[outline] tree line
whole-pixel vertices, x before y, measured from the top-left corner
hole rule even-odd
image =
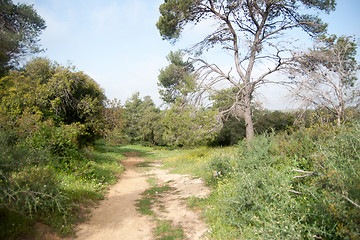
[[[281,130],[291,127],[297,118],[295,114],[277,111],[273,113],[263,109],[254,100],[254,94],[259,85],[276,83],[288,86],[291,90],[294,99],[299,101],[304,109],[325,110],[329,119],[336,119],[338,125],[345,121],[349,111],[357,109],[360,95],[357,80],[359,65],[355,59],[357,46],[354,37],[329,35],[325,32],[327,25],[317,16],[316,11],[329,13],[335,9],[336,1],[186,1],[167,1],[160,5],[160,17],[156,25],[164,39],[169,40],[175,43],[186,25],[195,24],[208,18],[212,18],[214,30],[203,40],[185,51],[170,52],[167,58],[169,65],[160,70],[158,85],[160,96],[164,103],[160,110],[148,95],[142,99],[137,92],[122,105],[119,101],[107,99],[99,85],[84,73],[71,66],[66,67],[47,59],[35,59],[20,68],[19,61],[27,54],[41,51],[38,41],[41,31],[46,28],[45,22],[30,5],[22,4],[14,4],[8,0],[2,2],[1,19],[2,23],[1,68],[1,100],[4,126],[16,126],[23,116],[42,121],[53,121],[55,125],[64,124],[78,124],[81,133],[78,138],[79,144],[93,143],[97,138],[105,137],[109,140],[134,143],[140,141],[155,145],[188,146],[202,144],[232,144],[241,139],[251,139],[255,133],[261,133],[270,129]],[[218,45],[233,56],[234,71],[226,72],[215,64],[206,62],[202,57],[202,52],[210,50]],[[314,48],[303,51],[294,51],[295,45],[287,39],[298,28],[314,39]],[[275,81],[268,77],[277,72],[284,72],[287,79]],[[254,74],[263,63],[269,66],[262,74]],[[248,45],[239,45],[246,40]]]

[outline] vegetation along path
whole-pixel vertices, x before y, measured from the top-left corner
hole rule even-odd
[[[206,226],[201,220],[197,214],[186,207],[186,198],[191,197],[204,197],[209,194],[209,190],[200,179],[192,179],[188,176],[176,174],[171,174],[166,170],[160,168],[161,164],[159,162],[151,163],[145,162],[145,159],[138,157],[133,151],[127,154],[127,159],[122,162],[126,169],[119,182],[110,189],[106,199],[101,202],[97,207],[92,210],[91,217],[89,221],[78,226],[75,239],[160,239],[164,238],[169,239],[202,239],[206,230]]]

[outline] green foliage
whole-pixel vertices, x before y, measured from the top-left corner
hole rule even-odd
[[[198,22],[205,19],[216,11],[222,7],[225,15],[237,15],[242,18],[243,22],[236,20],[245,25],[245,22],[251,22],[249,14],[255,9],[259,11],[266,7],[268,17],[267,21],[272,24],[272,28],[276,28],[279,23],[278,18],[285,18],[287,22],[299,23],[297,27],[301,27],[310,34],[322,34],[326,28],[326,24],[322,23],[320,19],[314,15],[306,14],[301,14],[298,10],[304,8],[327,12],[335,10],[336,4],[334,0],[330,1],[324,0],[300,1],[272,1],[264,3],[259,3],[255,1],[245,2],[228,1],[225,3],[215,1],[210,3],[206,1],[198,1],[182,0],[178,1],[172,0],[167,0],[160,6],[159,10],[161,15],[156,25],[163,39],[172,40],[179,38],[181,32],[184,28],[186,24]],[[211,39],[213,44],[223,41],[226,35],[223,32],[218,39]],[[212,9],[214,11],[209,11],[208,9]]]
[[[360,158],[359,154],[360,146],[360,122],[353,122],[339,128],[329,124],[314,125],[310,128],[301,128],[292,132],[259,136],[248,142],[240,142],[238,146],[230,148],[213,150],[202,154],[177,153],[177,156],[164,160],[166,166],[174,167],[176,171],[192,173],[194,175],[203,177],[214,190],[210,197],[205,200],[192,200],[195,205],[206,210],[205,215],[210,227],[210,238],[219,239],[312,239],[316,238],[331,239],[359,239],[360,211],[359,205],[360,197]]]
[[[329,238],[353,238],[358,232],[359,209],[347,202],[344,198],[350,192],[357,194],[347,197],[358,200],[359,186],[353,182],[359,180],[359,164],[357,153],[357,140],[349,142],[353,154],[344,156],[344,152],[338,147],[334,149],[328,147],[329,143],[333,146],[343,146],[340,139],[333,138],[340,133],[337,129],[317,127],[319,128],[296,132],[284,139],[280,137],[260,137],[250,144],[250,152],[246,143],[240,146],[238,161],[233,178],[221,181],[217,187],[218,201],[215,205],[216,214],[224,214],[224,224],[238,229],[240,235],[250,238],[311,238],[315,236]],[[293,168],[313,172],[314,176],[294,178]],[[352,126],[341,131],[345,136],[354,138]],[[359,127],[358,123],[355,128]]]
[[[293,127],[295,119],[295,115],[293,112],[289,112],[277,111],[279,110],[272,111],[264,109],[255,109],[254,112],[254,122],[255,122],[254,126],[256,133],[261,134],[265,133],[269,133],[273,131],[276,132],[286,131]]]
[[[217,145],[226,146],[236,144],[240,140],[244,138],[246,134],[245,125],[245,121],[242,119],[238,119],[231,114],[232,113],[227,113],[222,119],[223,123],[222,127],[218,135],[212,145]],[[219,110],[219,112],[226,111],[231,107],[233,103],[233,99],[228,97],[237,93],[238,89],[234,87],[230,88],[223,89],[219,91],[215,94],[211,95],[210,98],[213,102],[213,108]]]
[[[0,29],[0,37],[1,41],[0,46],[0,77],[4,76],[5,72],[18,64],[17,62],[21,56],[30,53],[38,52],[39,50],[37,43],[39,40],[38,38],[40,34],[46,27],[45,22],[36,12],[33,7],[33,6],[22,3],[14,4],[12,0],[2,0],[0,3],[0,20],[1,24]]]
[[[106,106],[104,115],[105,125],[105,138],[107,142],[107,144],[112,144],[114,145],[122,143],[124,141],[123,130],[125,124],[124,119],[124,109],[119,100],[115,99],[111,100],[107,100],[106,102]]]
[[[178,1],[171,0],[169,1],[165,1],[165,3],[161,5],[159,9],[161,16],[158,21],[156,25],[160,32],[161,36],[165,39],[170,40],[174,38],[178,38],[182,29],[184,24],[187,22],[187,18],[191,19],[194,18],[194,13],[192,13],[193,7],[196,7],[196,2],[190,0],[186,0]]]
[[[17,211],[30,216],[36,213],[41,215],[49,211],[60,212],[64,212],[68,209],[63,209],[66,201],[66,197],[60,190],[59,184],[56,178],[55,170],[50,167],[40,167],[31,166],[23,168],[20,172],[13,172],[10,177],[5,180],[6,187],[1,195],[3,198],[0,200],[8,210]]]
[[[114,147],[110,148],[97,145],[95,150],[91,152],[78,150],[78,154],[70,153],[64,153],[67,157],[53,155],[46,145],[36,149],[29,143],[12,146],[8,142],[7,133],[1,132],[0,146],[0,215],[8,220],[9,224],[0,224],[1,237],[5,239],[16,239],[22,234],[27,236],[33,232],[31,227],[34,222],[41,222],[53,227],[58,232],[62,234],[72,233],[74,224],[82,214],[79,206],[90,201],[102,199],[104,192],[109,184],[115,184],[118,174],[124,169],[118,160],[124,158],[123,149]],[[72,147],[62,146],[66,150]],[[59,166],[59,157],[62,161]],[[20,215],[21,219],[15,217]]]
[[[184,233],[183,229],[179,226],[174,226],[172,221],[170,220],[157,220],[157,226],[154,232],[154,234],[157,238],[159,240],[176,240],[185,239]]]
[[[73,71],[70,67],[66,68],[50,61],[46,59],[37,58],[27,64],[23,70],[19,71],[13,71],[7,76],[0,79],[0,113],[5,117],[3,125],[8,125],[9,128],[20,126],[22,124],[18,119],[25,120],[22,122],[52,120],[56,125],[67,124],[74,124],[83,125],[81,134],[78,138],[79,143],[85,145],[93,142],[98,138],[103,135],[104,127],[104,108],[105,95],[96,82],[82,72]]]
[[[273,111],[268,110],[259,108],[260,109],[255,108],[253,112],[254,125],[254,129],[257,134],[269,133],[274,132],[278,133],[284,131],[288,131],[294,127],[296,114],[295,112],[291,112]],[[227,146],[235,144],[246,137],[244,120],[239,120],[231,116],[227,118],[223,119],[223,125],[219,133],[216,137],[212,145],[219,146]]]
[[[146,96],[142,99],[139,98],[139,92],[137,92],[132,95],[132,97],[126,101],[125,106],[124,118],[125,120],[125,134],[127,139],[128,137],[128,142],[134,144],[134,143],[147,142],[151,145],[157,144],[158,145],[163,145],[162,137],[162,133],[160,123],[160,111],[155,105],[153,101],[150,96]]]
[[[313,37],[323,34],[327,27],[318,16],[318,11],[329,12],[334,10],[336,5],[335,1],[322,0],[298,1],[291,0],[273,1],[224,1],[200,0],[196,1],[182,0],[166,0],[159,6],[160,16],[156,25],[163,39],[176,41],[180,36],[186,25],[193,24],[212,19],[214,30],[188,50],[198,57],[205,51],[218,46],[227,51],[234,57],[234,67],[237,71],[234,75],[221,69],[215,64],[209,63],[203,59],[196,60],[199,65],[197,76],[202,88],[200,95],[205,91],[210,95],[217,93],[222,86],[231,86],[230,91],[225,90],[225,98],[230,101],[230,106],[223,113],[231,113],[236,119],[245,119],[246,134],[248,139],[254,138],[254,126],[252,116],[252,98],[259,85],[268,82],[267,77],[272,74],[284,68],[289,62],[284,56],[280,56],[278,52],[286,52],[291,53],[293,48],[291,41],[282,41],[285,33],[298,28]],[[264,64],[263,59],[270,67],[259,74],[254,74],[254,70],[260,65]],[[240,47],[240,42],[248,42],[247,47]]]
[[[168,192],[173,189],[167,185],[162,186],[158,186],[156,185],[146,190],[141,194],[142,198],[136,201],[136,205],[137,209],[141,214],[148,215],[155,215],[155,214],[152,209],[154,203],[160,201],[158,200],[162,195],[162,193]]]
[[[165,111],[161,123],[162,128],[163,126],[163,138],[168,146],[189,146],[204,145],[208,143],[213,140],[217,133],[220,129],[221,125],[218,118],[218,114],[217,110],[205,109],[203,108],[197,109],[191,105],[179,106],[179,104]]]
[[[246,135],[245,124],[244,120],[240,120],[240,121],[233,117],[229,117],[228,119],[224,120],[223,125],[219,133],[216,137],[212,145],[217,146],[231,146],[235,144],[239,141],[245,138]]]
[[[161,98],[165,103],[170,104],[174,103],[178,100],[182,101],[186,101],[187,95],[195,90],[196,84],[194,78],[196,77],[191,73],[194,71],[191,63],[183,60],[184,53],[178,51],[176,52],[171,52],[167,57],[169,64],[168,66],[160,70],[160,73],[158,77],[159,81],[158,84],[161,88],[159,91]]]

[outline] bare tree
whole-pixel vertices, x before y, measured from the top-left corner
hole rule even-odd
[[[208,35],[205,39],[194,46],[191,50],[195,53],[200,53],[218,45],[222,46],[224,50],[228,51],[233,55],[235,71],[234,75],[221,69],[217,65],[208,63],[202,59],[196,59],[201,65],[199,75],[205,90],[211,90],[216,91],[216,84],[226,82],[237,89],[236,93],[230,96],[233,101],[232,105],[223,114],[230,113],[237,117],[245,120],[247,138],[251,139],[254,135],[251,104],[254,92],[259,85],[270,82],[267,77],[273,73],[283,70],[292,59],[290,45],[282,42],[283,33],[299,27],[311,36],[322,34],[327,28],[318,17],[309,14],[310,10],[319,10],[328,13],[335,9],[335,0],[301,0],[297,1],[289,0],[165,0],[160,7],[160,16],[157,26],[164,39],[169,40],[176,40],[186,24],[197,23],[206,19],[212,19],[217,26],[216,30]],[[259,74],[254,74],[255,70],[260,66],[270,66]]]
[[[358,107],[360,94],[356,73],[358,73],[359,67],[355,58],[357,45],[355,44],[354,37],[346,36],[338,37],[334,35],[329,37],[320,37],[315,43],[314,47],[310,50],[297,58],[297,64],[291,71],[293,78],[294,87],[292,89],[292,97],[299,102],[305,107],[325,108],[335,117],[338,125],[340,126],[345,117],[345,108],[352,106]]]

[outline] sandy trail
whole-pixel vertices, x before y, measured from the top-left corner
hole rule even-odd
[[[136,200],[141,199],[141,194],[150,187],[146,180],[150,177],[156,178],[159,185],[167,185],[171,186],[173,190],[162,195],[159,200],[165,209],[160,209],[157,205],[153,206],[157,219],[166,220],[170,220],[174,224],[181,227],[184,231],[185,239],[193,240],[206,239],[205,235],[207,227],[198,214],[192,211],[187,207],[185,198],[190,197],[205,197],[211,192],[204,184],[202,180],[192,178],[186,175],[170,174],[168,170],[162,169],[160,162],[155,162],[145,173],[144,169],[136,166],[139,163],[144,162],[144,159],[137,157],[135,153],[127,153],[127,159],[122,162],[126,169],[117,183],[109,191],[105,200],[100,201],[98,205],[92,209],[89,221],[80,224],[75,228],[76,234],[73,238],[65,238],[68,240],[152,240],[157,238],[153,235],[153,231],[156,227],[156,222],[153,217],[142,215],[135,208]],[[41,239],[52,240],[61,240],[61,238],[44,230],[41,235]]]
[[[173,188],[175,190],[164,194],[160,200],[166,211],[161,210],[158,206],[155,206],[155,211],[160,219],[171,220],[175,225],[179,226],[183,229],[186,239],[193,240],[206,239],[207,226],[200,217],[199,213],[193,211],[187,207],[187,202],[186,198],[190,197],[205,198],[210,194],[210,189],[204,185],[203,179],[193,178],[187,175],[171,174],[168,170],[159,168],[162,164],[155,164],[153,169],[149,170],[149,175],[154,176],[158,179],[161,184],[165,184]]]
[[[126,170],[122,175],[118,183],[112,186],[105,200],[101,201],[99,205],[91,213],[90,221],[79,225],[76,232],[76,239],[97,240],[114,240],[116,239],[127,240],[144,239],[142,240],[153,239],[152,231],[154,224],[149,217],[141,215],[136,209],[135,205],[135,201],[142,197],[139,195],[149,187],[144,175],[145,174],[135,170],[136,164],[142,162],[144,159],[139,158],[133,153],[127,153],[128,158],[122,162]]]

